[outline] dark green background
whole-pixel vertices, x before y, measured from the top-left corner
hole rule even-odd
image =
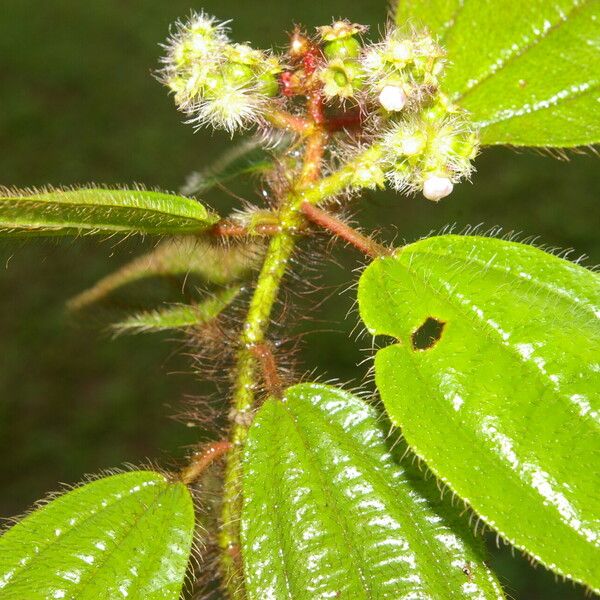
[[[224,19],[234,18],[234,38],[264,46],[281,46],[295,21],[311,27],[341,16],[371,25],[374,36],[381,28],[386,14],[385,0],[302,2],[283,0],[279,2],[220,0],[191,5],[191,0],[45,0],[2,0],[0,7],[0,184],[9,186],[141,182],[166,189],[177,189],[188,173],[203,166],[230,143],[225,135],[194,132],[183,124],[166,93],[152,76],[171,22],[200,7]],[[140,244],[86,241],[1,244],[0,312],[0,516],[18,514],[59,482],[76,482],[83,474],[149,458],[168,464],[184,455],[186,447],[204,434],[172,420],[186,394],[201,393],[203,384],[185,373],[188,361],[174,352],[179,347],[154,337],[120,338],[114,342],[103,330],[103,316],[91,315],[92,324],[73,319],[64,311],[64,300],[138,253]],[[355,208],[364,227],[384,227],[384,236],[410,240],[450,223],[495,225],[537,236],[549,246],[573,247],[597,263],[600,253],[597,231],[598,158],[574,155],[569,163],[531,152],[489,149],[479,158],[473,185],[460,185],[453,195],[437,206],[419,198],[404,198],[390,193],[366,196]],[[313,329],[330,329],[329,333],[305,337],[304,366],[330,378],[359,381],[365,367],[355,367],[368,340],[348,341],[346,334],[355,325],[355,313],[344,319],[353,295],[335,293],[314,316]],[[539,569],[531,570],[524,561],[503,550],[494,560],[510,595],[518,599],[582,597],[581,592]],[[324,261],[321,285],[346,287],[355,280],[359,257],[349,250],[339,265]],[[218,209],[231,205],[231,199],[218,192],[206,199]],[[235,190],[251,199],[257,190],[238,186]],[[304,271],[301,276],[311,280],[316,274]]]

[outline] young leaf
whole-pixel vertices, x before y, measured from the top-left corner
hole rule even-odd
[[[80,600],[95,600],[103,598],[142,598],[150,600],[176,600],[180,595],[191,549],[194,527],[194,510],[190,495],[184,484],[168,482],[163,475],[148,471],[138,471],[108,477],[77,488],[36,510],[0,537],[0,596],[5,600],[38,600],[76,598]]]
[[[184,237],[163,242],[151,251],[133,260],[99,281],[93,286],[70,300],[69,309],[79,310],[104,298],[121,287],[146,278],[161,276],[179,276],[194,275],[216,285],[225,285],[234,281],[247,278],[257,264],[260,254],[258,245],[226,246],[212,245],[199,239]]]
[[[189,305],[179,304],[160,309],[138,313],[112,326],[115,331],[122,333],[154,332],[175,329],[183,329],[204,325],[216,318],[239,294],[242,286],[232,286],[215,292],[213,296],[195,305]]]
[[[425,495],[422,480],[414,481],[392,457],[388,448],[388,432],[375,410],[357,397],[328,385],[301,384],[288,389],[283,400],[270,399],[260,409],[250,431],[244,459],[242,534],[242,554],[245,565],[246,589],[249,600],[337,598],[396,600],[400,598],[503,598],[502,591],[485,564],[470,531],[447,515],[439,500],[439,490]]]
[[[208,212],[206,208],[196,200],[166,193],[142,190],[120,190],[86,188],[78,190],[14,191],[4,189],[0,191],[0,235],[20,236],[25,235],[58,235],[132,233],[161,234],[194,234],[202,232],[218,220],[217,216]]]
[[[274,165],[274,159],[272,153],[265,146],[263,138],[257,137],[248,140],[224,154],[210,167],[200,172],[191,173],[181,191],[186,195],[191,195],[203,193],[219,185],[243,175],[264,173],[272,169]]]
[[[600,481],[592,466],[600,443],[599,405],[600,289],[599,275],[528,245],[487,238],[450,235],[425,239],[400,249],[395,256],[375,260],[361,276],[358,295],[361,316],[371,333],[392,336],[398,343],[378,351],[375,362],[376,383],[393,423],[400,426],[408,443],[436,474],[473,508],[489,526],[542,564],[563,575],[600,590]]]
[[[454,100],[470,111],[481,131],[482,141],[487,144],[569,147],[592,144],[600,142],[600,11],[600,3],[595,0],[530,0],[526,2],[511,0],[495,0],[483,3],[476,0],[400,0],[397,6],[396,21],[400,26],[408,21],[415,26],[426,26],[438,37],[447,50],[450,64],[443,88]]]

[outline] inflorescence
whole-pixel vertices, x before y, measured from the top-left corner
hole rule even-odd
[[[381,150],[371,164],[362,164],[353,184],[357,187],[382,187],[386,180],[398,191],[412,193],[420,191],[428,199],[437,201],[451,193],[454,184],[469,178],[478,148],[478,136],[465,110],[452,103],[441,89],[446,63],[444,49],[425,32],[392,28],[380,43],[366,45],[362,39],[367,27],[342,20],[317,29],[316,37],[310,39],[297,30],[293,34],[288,54],[280,56],[230,41],[227,25],[200,12],[178,26],[167,45],[161,79],[173,92],[176,104],[196,127],[206,125],[231,132],[256,125],[262,128],[286,127],[288,122],[281,114],[293,119],[300,114],[297,98],[318,95],[326,119],[342,125],[328,130],[347,135],[340,145],[348,153],[379,145]],[[332,155],[344,159],[343,151],[338,149]]]

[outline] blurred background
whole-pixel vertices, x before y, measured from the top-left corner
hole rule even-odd
[[[70,185],[91,182],[111,184],[139,182],[176,191],[190,172],[204,167],[231,143],[227,136],[205,132],[195,134],[182,120],[167,94],[153,77],[171,22],[201,8],[223,19],[233,18],[233,38],[265,47],[282,47],[295,22],[311,28],[339,16],[370,25],[375,38],[386,18],[386,0],[300,2],[278,1],[205,0],[202,5],[189,0],[2,0],[0,11],[0,186]],[[187,447],[205,434],[173,420],[186,396],[202,393],[205,385],[187,372],[188,360],[166,336],[122,337],[112,341],[101,316],[89,315],[85,322],[66,313],[64,301],[146,248],[152,242],[81,241],[0,244],[0,485],[0,517],[19,514],[60,482],[75,483],[86,473],[148,459],[170,464],[184,456]],[[388,224],[383,237],[410,241],[450,223],[497,225],[539,237],[540,242],[590,256],[587,265],[600,260],[597,204],[600,175],[598,158],[579,154],[566,163],[531,151],[500,149],[487,149],[478,160],[474,185],[464,184],[439,205],[388,193],[368,194],[357,207],[357,219],[366,228]],[[353,295],[341,292],[355,280],[361,257],[349,250],[324,263],[321,282],[332,296],[317,312],[313,329],[328,329],[328,333],[306,336],[302,357],[306,368],[346,381],[360,381],[365,367],[359,367],[361,343],[346,337],[355,324],[355,314],[346,319]],[[510,597],[517,599],[580,598],[584,593],[570,584],[557,582],[553,576],[503,548],[491,558]],[[217,190],[204,199],[221,211],[232,205],[232,198]],[[255,197],[258,186],[234,184],[234,191],[247,199]]]

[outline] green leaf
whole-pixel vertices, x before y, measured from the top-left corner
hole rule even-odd
[[[36,510],[0,537],[0,595],[3,600],[37,600],[60,599],[94,600],[124,598],[143,598],[147,600],[176,600],[180,595],[191,549],[194,527],[194,510],[189,492],[182,483],[170,483],[163,475],[148,471],[138,471],[108,477],[82,486],[56,499]]]
[[[205,207],[196,200],[166,193],[141,190],[118,190],[86,188],[77,190],[20,191],[0,190],[0,235],[20,236],[27,235],[59,235],[129,233],[164,234],[193,234],[200,233],[218,221],[218,217],[208,212]]]
[[[600,284],[598,274],[527,245],[490,238],[447,235],[425,239],[400,249],[395,256],[376,260],[364,271],[359,284],[360,315],[371,333],[392,336],[398,342],[377,352],[375,363],[376,382],[387,411],[412,448],[446,484],[507,540],[559,574],[600,590],[600,481],[595,470],[600,438],[600,366]]]
[[[272,170],[275,164],[272,152],[265,148],[265,142],[263,138],[251,138],[227,152],[208,168],[200,172],[191,173],[182,189],[182,193],[189,195],[204,193],[218,185],[223,184],[240,176],[250,174],[260,174]]]
[[[537,146],[571,147],[600,143],[600,3],[596,0],[489,0],[485,2],[474,0],[400,0],[397,5],[396,22],[401,25],[410,20],[412,25],[428,27],[440,40],[447,50],[450,64],[443,88],[455,101],[470,111],[481,131],[483,143]]]
[[[130,333],[155,332],[176,329],[183,329],[205,325],[217,317],[239,295],[242,286],[233,286],[216,292],[211,297],[195,305],[178,304],[159,309],[137,313],[122,321],[113,325],[112,328],[119,333]]]
[[[376,410],[355,396],[327,385],[301,384],[288,389],[283,400],[269,399],[260,409],[250,430],[244,458],[243,507],[241,531],[248,600],[261,600],[268,598],[303,600],[332,598],[396,600],[400,598],[503,598],[502,591],[485,564],[470,531],[441,505],[439,491],[420,479],[415,479],[393,459],[388,448],[389,432]]]
[[[147,278],[161,276],[181,276],[194,275],[216,285],[225,285],[231,282],[248,278],[257,264],[260,257],[260,246],[256,245],[224,246],[212,245],[202,240],[184,237],[163,242],[150,252],[138,257],[99,281],[93,286],[70,300],[69,309],[79,310],[103,299],[121,287]]]

